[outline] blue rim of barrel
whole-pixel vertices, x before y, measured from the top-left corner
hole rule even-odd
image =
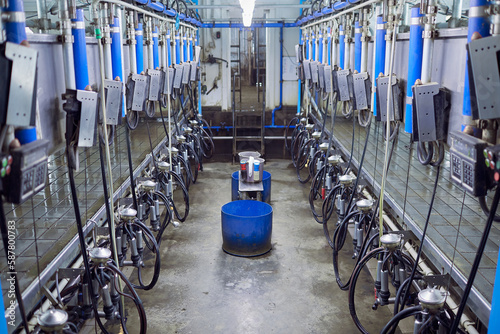
[[[223,242],[222,248],[226,253],[237,256],[248,257],[259,256],[265,254],[271,250],[272,220],[273,208],[268,204],[263,202],[248,200],[241,200],[227,203],[221,207],[221,222]]]

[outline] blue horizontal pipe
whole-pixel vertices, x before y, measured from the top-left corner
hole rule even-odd
[[[361,40],[362,34],[360,30],[361,27],[358,20],[355,23],[355,30],[354,51],[354,69],[359,72],[361,72],[361,49],[362,45]]]
[[[343,25],[339,25],[339,32],[340,30],[339,39],[339,63],[342,68],[344,68],[345,54],[345,37],[344,32]]]
[[[164,8],[164,5],[159,2],[148,1],[147,7],[148,7],[158,12],[163,12]]]
[[[74,39],[73,48],[73,55],[75,67],[75,75],[76,89],[83,90],[89,85],[88,66],[87,56],[86,49],[85,28],[76,28],[76,25],[73,25],[72,34]],[[83,9],[76,9],[76,19],[71,20],[74,22],[84,22],[84,18]]]
[[[137,41],[136,48],[136,53],[137,73],[139,74],[144,71],[144,59],[143,38],[143,25],[142,23],[138,23],[138,27],[136,29],[136,43]]]
[[[376,42],[375,61],[375,71],[374,84],[376,87],[376,79],[380,73],[384,73],[385,65],[385,57],[386,43],[385,38],[386,32],[385,25],[382,29],[382,24],[384,24],[382,15],[379,15],[377,18]],[[375,117],[377,115],[376,104],[374,102],[373,108]],[[375,89],[374,94],[375,102],[376,100],[376,91]]]
[[[411,101],[413,95],[412,88],[416,80],[420,78],[422,65],[423,51],[423,41],[422,37],[423,25],[420,23],[412,24],[410,26],[409,53],[408,60],[408,69],[407,92],[407,101]],[[413,126],[412,117],[412,102],[406,104],[405,131],[408,133],[412,133]],[[411,18],[419,18],[425,16],[420,13],[420,6],[418,5],[411,8]]]
[[[25,22],[23,19],[22,22],[6,22],[5,26],[7,41],[13,43],[20,44],[22,41],[27,39],[25,29]],[[7,1],[7,7],[3,8],[6,13],[12,12],[13,13],[17,12],[24,15],[24,6],[22,0],[11,0]]]
[[[155,25],[153,32],[153,63],[154,69],[156,69],[160,67],[159,63],[158,38],[158,29]]]

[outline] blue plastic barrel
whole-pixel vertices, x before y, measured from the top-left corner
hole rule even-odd
[[[263,178],[262,180],[264,189],[262,193],[262,202],[270,204],[271,200],[271,173],[267,172],[268,171],[263,171]],[[239,185],[239,171],[237,171],[232,173],[231,194],[231,201],[235,201],[239,200],[239,195],[238,191]]]
[[[268,204],[263,202],[248,200],[230,202],[222,206],[221,211],[222,234],[223,242],[222,248],[226,252],[232,255],[248,257],[261,255],[270,251],[272,247],[271,243],[272,227],[272,218],[273,208]]]

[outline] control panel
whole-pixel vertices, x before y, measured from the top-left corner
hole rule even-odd
[[[19,204],[30,198],[45,187],[47,172],[48,147],[49,141],[42,139],[21,146],[21,147],[11,150],[10,156],[3,156],[1,160],[0,176],[6,175],[2,180],[2,184],[3,192],[8,202]]]
[[[450,134],[451,147],[450,148],[450,172],[452,181],[474,196],[485,196],[490,186],[489,160],[486,160],[485,149],[490,145],[484,141],[461,132],[453,131]]]

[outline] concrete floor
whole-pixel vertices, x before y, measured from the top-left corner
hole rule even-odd
[[[266,255],[254,258],[234,257],[223,252],[222,246],[220,207],[231,200],[231,174],[237,167],[228,163],[206,163],[196,185],[190,187],[191,209],[188,220],[178,228],[169,227],[162,244],[162,267],[161,276],[153,291],[138,291],[146,309],[149,333],[358,333],[350,316],[347,301],[348,293],[340,290],[335,282],[332,265],[332,252],[325,240],[321,226],[312,219],[307,198],[309,186],[297,182],[295,172],[289,160],[273,160],[266,163],[265,169],[272,174],[273,231],[272,240],[273,249]],[[362,294],[363,325],[376,334],[391,317],[390,310],[382,307],[375,311],[370,310],[373,299],[373,282],[367,273],[363,278],[365,288]],[[129,333],[138,333],[134,310],[129,308]],[[351,253],[346,252],[339,260],[352,270]],[[351,241],[347,240],[345,245],[350,245]]]

